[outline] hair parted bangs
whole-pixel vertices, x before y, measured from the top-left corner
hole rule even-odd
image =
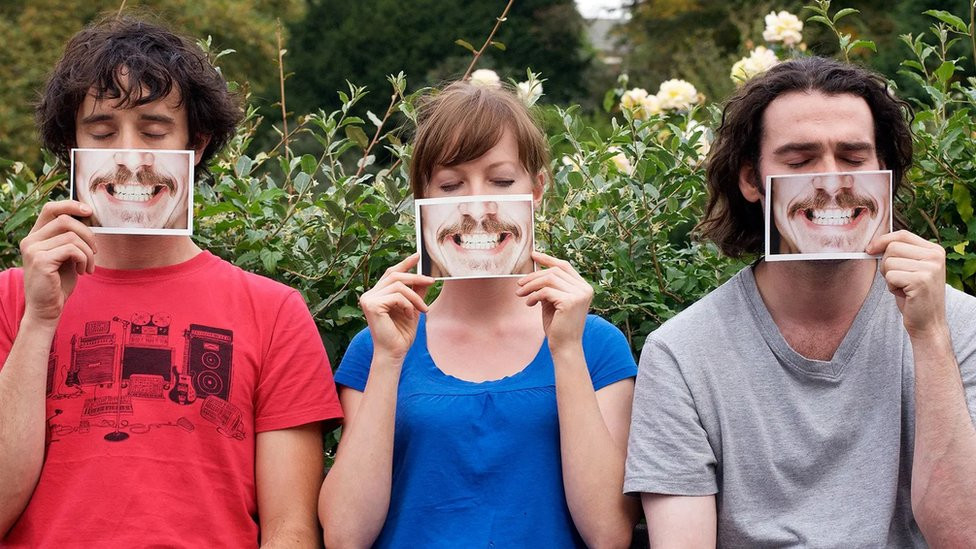
[[[547,142],[538,124],[523,103],[508,88],[492,88],[478,86],[460,80],[422,98],[418,106],[417,127],[409,173],[414,198],[423,198],[435,166],[455,166],[481,157],[499,142],[506,131],[511,131],[517,143],[520,164],[533,177],[540,172],[549,177],[549,154]]]
[[[129,109],[164,99],[176,91],[178,105],[185,108],[189,133],[189,147],[197,146],[206,135],[211,140],[199,159],[198,169],[205,169],[208,160],[229,141],[243,115],[238,99],[228,91],[226,82],[199,47],[188,38],[178,35],[141,13],[139,17],[113,14],[93,23],[73,36],[67,44],[47,83],[36,109],[36,116],[43,145],[67,163],[69,150],[76,146],[76,118],[80,107],[89,93],[97,100],[109,100],[116,109]]]
[[[904,177],[912,162],[913,145],[908,121],[912,115],[910,105],[895,96],[882,76],[860,67],[821,57],[801,57],[781,63],[746,82],[728,101],[723,111],[722,121],[711,147],[706,169],[706,181],[709,195],[704,219],[695,228],[700,236],[716,243],[725,255],[732,257],[761,253],[764,247],[765,229],[763,208],[759,202],[751,203],[744,198],[739,187],[739,178],[743,166],[753,166],[759,179],[760,150],[765,109],[779,96],[792,92],[818,92],[828,95],[850,94],[865,100],[873,117],[876,154],[884,169],[892,170],[893,199],[904,186]],[[905,226],[901,214],[896,209],[893,218],[895,229]],[[762,182],[756,180],[755,185],[761,188]]]

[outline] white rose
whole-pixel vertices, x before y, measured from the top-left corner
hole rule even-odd
[[[693,145],[699,154],[699,159],[707,155],[710,149],[710,142],[708,128],[702,124],[694,120],[689,121],[681,137],[682,141]],[[697,132],[698,134],[697,138],[694,137]]]
[[[493,88],[497,88],[501,86],[501,82],[499,76],[493,70],[487,69],[477,69],[469,76],[470,83],[476,86]]]
[[[517,85],[517,95],[522,102],[527,106],[533,106],[541,96],[543,92],[542,84],[540,81],[532,79],[532,80],[520,82]]]
[[[777,64],[779,60],[773,51],[763,46],[759,46],[750,52],[749,56],[742,58],[733,65],[730,76],[733,81],[737,83],[742,83],[768,70]]]
[[[763,35],[764,40],[771,42],[782,42],[788,46],[796,45],[802,41],[802,35],[803,23],[799,20],[797,16],[786,11],[780,11],[778,14],[774,11],[765,16],[765,20],[766,26]]]
[[[671,79],[662,83],[657,94],[657,98],[661,109],[668,110],[686,110],[698,102],[698,93],[694,86],[686,81],[678,79]]]
[[[610,152],[616,152],[617,154],[611,158],[611,160],[618,171],[628,175],[633,175],[633,168],[629,160],[621,149],[617,147],[611,147],[607,150]]]
[[[622,109],[631,111],[634,119],[643,120],[650,116],[661,112],[660,102],[656,96],[648,94],[646,90],[642,88],[634,88],[627,91],[622,95],[620,105]]]

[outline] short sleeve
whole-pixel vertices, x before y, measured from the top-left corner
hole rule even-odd
[[[363,328],[352,340],[341,360],[336,375],[336,383],[362,392],[365,390],[373,354],[373,345],[369,328]]]
[[[947,311],[947,318],[950,328],[953,347],[963,383],[968,407],[972,420],[976,425],[976,297],[965,294],[954,289],[948,288],[949,295],[947,301],[950,305]]]
[[[589,315],[584,328],[583,341],[584,354],[594,389],[598,390],[620,380],[637,376],[637,366],[627,340],[623,333],[616,327],[599,316]]]
[[[343,418],[327,355],[316,326],[299,292],[290,291],[279,308],[267,352],[262,365],[255,395],[255,431],[260,432],[294,427],[311,422]]]
[[[23,274],[19,269],[8,269],[0,273],[0,369],[2,369],[10,352],[19,327],[20,320],[23,315],[24,308],[23,285]]]
[[[664,345],[655,340],[651,335],[642,350],[636,385],[626,464],[624,491],[629,494],[650,493],[696,496],[708,495],[717,493],[716,465],[717,461],[699,417],[694,400],[675,357]]]

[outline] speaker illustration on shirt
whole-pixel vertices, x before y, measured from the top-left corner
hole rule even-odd
[[[115,334],[110,333],[110,323],[106,321],[90,321],[85,324],[85,336],[81,337],[73,335],[71,339],[71,360],[66,385],[70,386],[87,385],[112,384],[114,380],[115,366],[117,347]]]
[[[232,370],[233,340],[233,331],[194,324],[190,324],[189,329],[184,332],[186,338],[185,359],[185,371],[192,375],[193,387],[200,399],[212,395],[228,401],[230,394],[230,385]]]

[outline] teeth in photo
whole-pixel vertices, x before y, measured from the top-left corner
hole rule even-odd
[[[813,210],[811,213],[811,220],[814,224],[821,225],[844,225],[849,223],[853,220],[854,213],[854,209],[826,209],[824,210]]]
[[[493,248],[498,244],[500,235],[493,233],[474,233],[470,234],[460,235],[460,244],[462,248],[473,250],[484,250]]]
[[[115,185],[112,195],[119,200],[135,202],[145,202],[151,199],[153,195],[153,191],[152,187],[147,187],[140,185]]]

